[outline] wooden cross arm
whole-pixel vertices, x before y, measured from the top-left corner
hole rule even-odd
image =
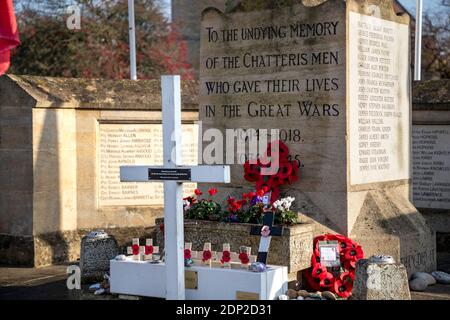
[[[159,166],[120,166],[120,178],[121,182],[155,182],[168,181],[187,182],[210,183],[230,183],[230,166],[207,166],[177,167],[170,167],[170,168]]]

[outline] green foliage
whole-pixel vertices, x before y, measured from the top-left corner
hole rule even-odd
[[[186,219],[198,220],[217,221],[232,223],[239,223],[262,224],[264,213],[264,206],[260,199],[256,196],[250,197],[247,196],[241,199],[228,198],[227,202],[228,206],[225,210],[222,210],[222,206],[218,203],[212,200],[212,196],[208,199],[200,199],[200,195],[196,197],[189,197],[184,199],[185,203],[184,210]],[[275,215],[275,224],[284,225],[293,225],[297,223],[297,214],[289,209],[278,208],[278,209],[273,208]]]
[[[276,214],[275,215],[275,224],[293,225],[297,223],[298,218],[298,214],[290,210],[282,211],[277,210]]]
[[[199,220],[203,220],[218,221],[222,220],[222,213],[221,206],[217,203],[211,200],[204,199],[191,205],[185,212],[185,217],[188,219]]]

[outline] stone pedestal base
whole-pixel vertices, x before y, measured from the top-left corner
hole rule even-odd
[[[185,220],[184,226],[185,234],[185,242],[192,242],[192,249],[196,251],[203,250],[204,243],[208,242],[212,243],[212,251],[221,251],[224,243],[229,243],[232,251],[237,252],[240,246],[248,246],[252,248],[252,254],[258,252],[260,237],[251,235],[250,232],[252,224],[230,223],[224,223],[208,221]],[[279,237],[272,237],[268,259],[268,264],[284,266],[288,266],[289,280],[297,280],[297,272],[311,267],[311,261],[313,241],[313,225],[306,223],[283,228],[283,236]],[[156,228],[157,238],[157,242],[160,248],[160,253],[164,248],[164,233],[160,228]],[[156,219],[157,226],[163,223],[164,219]]]
[[[90,238],[86,236],[82,238],[80,260],[81,278],[82,283],[85,283],[103,280],[104,273],[109,273],[110,260],[114,258],[119,254],[119,250],[117,242],[114,237],[100,238]]]
[[[359,261],[358,260],[355,276],[355,280],[353,288],[352,298],[356,300],[411,300],[406,269],[402,264],[382,264],[372,263],[368,260],[364,259]]]

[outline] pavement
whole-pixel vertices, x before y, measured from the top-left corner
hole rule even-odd
[[[67,277],[66,271],[68,265],[57,265],[40,268],[26,268],[4,267],[0,266],[0,300],[115,300],[119,298],[111,295],[96,296],[88,291],[88,286],[82,286],[82,290],[68,290],[66,283]],[[450,285],[443,285],[437,284],[427,288],[426,292],[411,292],[412,300],[450,300]],[[438,269],[450,273],[450,253],[438,253]]]

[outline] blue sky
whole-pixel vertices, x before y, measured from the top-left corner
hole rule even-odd
[[[441,2],[441,0],[423,0],[424,8],[425,11],[429,10],[434,11],[438,10]],[[405,7],[405,8],[409,10],[411,14],[415,14],[415,12],[416,0],[399,0]],[[163,0],[166,6],[166,12],[169,17],[170,15],[170,6],[171,0]]]
[[[423,0],[424,11],[431,10],[431,11],[435,11],[439,9],[441,2],[441,0]],[[404,6],[407,9],[413,14],[415,14],[416,0],[399,0]]]

